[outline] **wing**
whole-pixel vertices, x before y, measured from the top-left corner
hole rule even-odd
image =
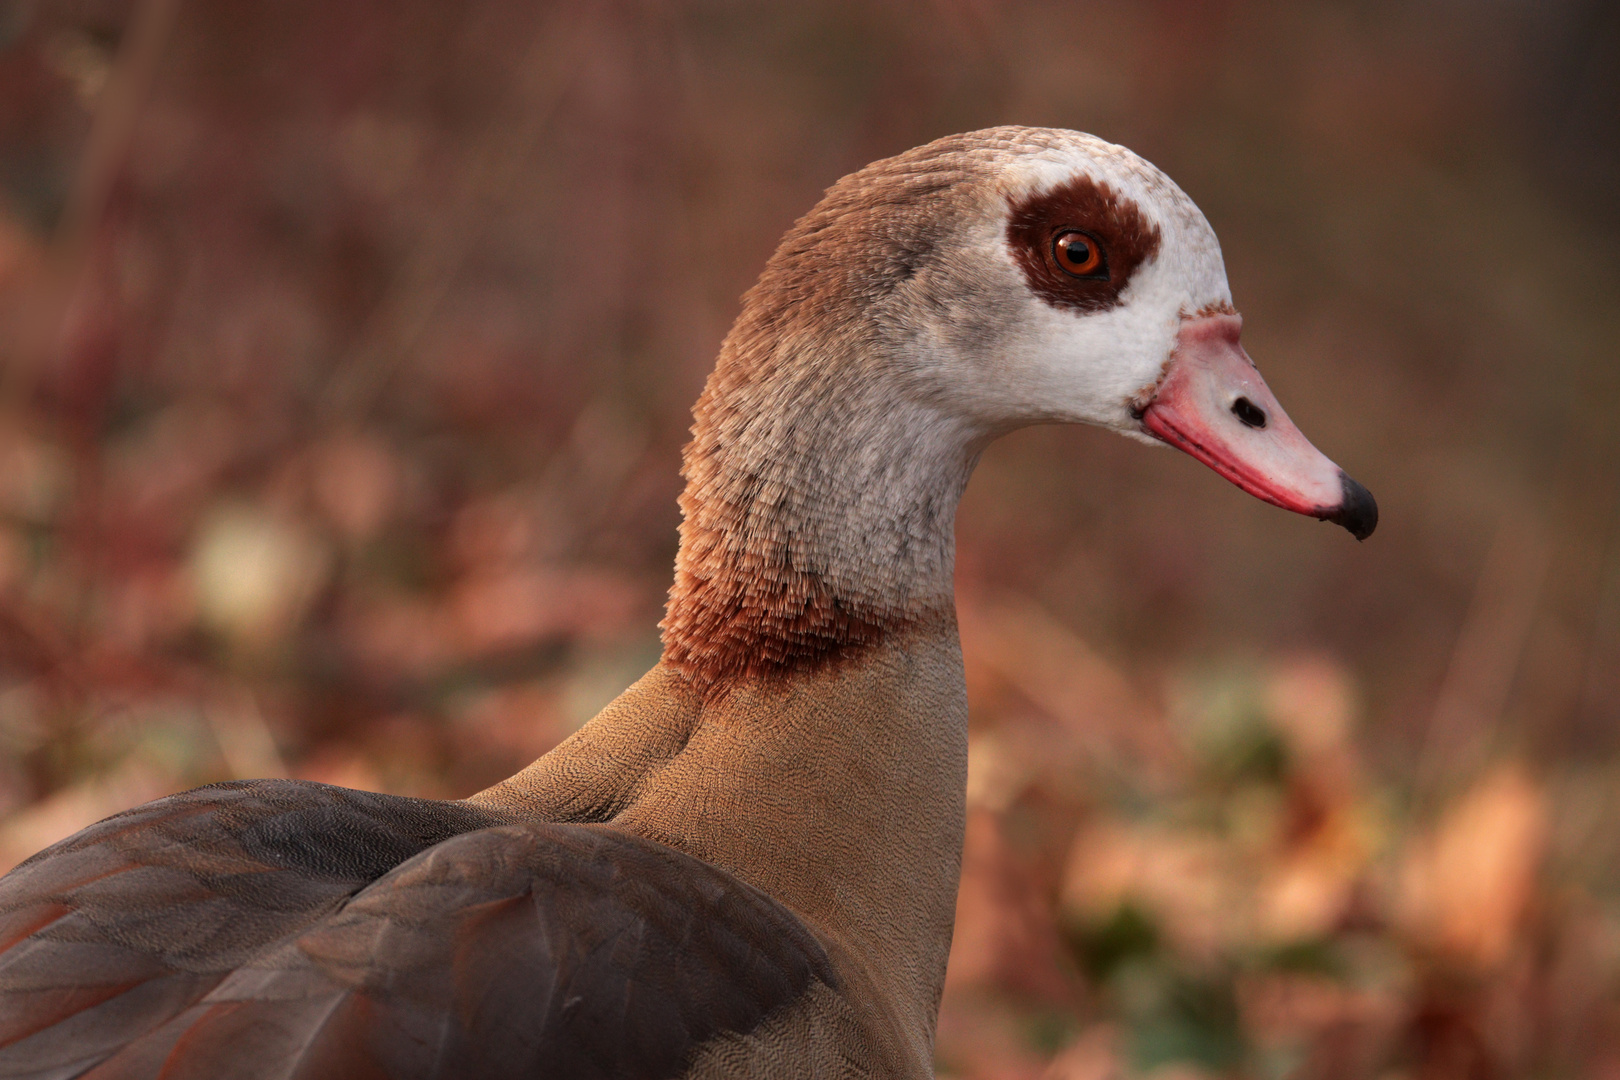
[[[38,854],[0,879],[0,1077],[74,1077],[192,1005],[247,960],[338,909],[344,900],[412,856],[451,836],[506,820],[471,806],[367,793],[298,781],[258,781],[215,785],[156,801],[109,818]]]
[[[86,1079],[243,1080],[250,1078],[533,1078],[640,1080],[679,1076],[700,1044],[725,1032],[744,1033],[820,981],[833,986],[831,966],[819,944],[787,910],[724,872],[660,845],[591,825],[520,824],[454,837],[410,860],[359,894],[351,903],[269,954],[240,968],[189,1009],[86,1074]]]
[[[105,1002],[91,1005],[0,1050],[0,1076],[218,1080],[469,1077],[655,1078],[679,1076],[700,1044],[725,1033],[743,1034],[820,983],[837,986],[830,962],[818,942],[789,911],[730,875],[672,849],[600,826],[526,823],[479,828],[428,846],[346,900],[299,882],[298,914],[269,946],[203,949],[203,955],[232,958],[231,970],[220,972],[217,962],[201,977],[173,962],[182,950],[115,949],[119,962],[168,965],[141,985],[164,985],[162,1008],[146,1006],[138,1032]],[[78,981],[57,979],[51,994],[78,994],[93,967],[80,962]],[[94,1037],[95,1057],[76,1044],[88,1033]],[[113,1024],[120,1033],[114,1042],[96,1024]],[[331,867],[325,851],[309,863]],[[33,936],[49,938],[60,919]],[[100,1010],[97,1023],[74,1023]],[[123,985],[105,977],[96,987]]]

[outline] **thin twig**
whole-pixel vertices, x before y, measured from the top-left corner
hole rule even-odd
[[[1422,803],[1442,781],[1453,776],[1474,759],[1483,738],[1501,718],[1523,658],[1549,566],[1552,545],[1542,529],[1510,511],[1499,526],[1476,583],[1473,598],[1459,634],[1425,736],[1414,779],[1414,792]]]
[[[112,71],[99,95],[89,135],[64,210],[52,236],[43,298],[18,353],[0,374],[0,400],[24,400],[31,391],[36,374],[60,346],[63,322],[85,277],[92,239],[103,218],[116,181],[127,161],[140,114],[149,97],[159,64],[175,23],[182,0],[140,0],[114,59]]]
[[[555,4],[516,65],[509,109],[498,111],[482,134],[468,160],[457,195],[444,213],[434,216],[386,294],[363,326],[355,345],[339,363],[328,384],[319,408],[324,421],[355,417],[367,413],[402,361],[418,346],[447,299],[480,232],[479,225],[490,201],[510,191],[522,173],[523,165],[558,110],[577,69],[580,52],[575,39],[588,10],[585,5]]]

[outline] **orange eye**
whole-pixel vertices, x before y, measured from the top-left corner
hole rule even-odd
[[[1059,267],[1069,274],[1079,277],[1106,278],[1107,272],[1102,249],[1096,240],[1087,234],[1076,231],[1068,231],[1060,234],[1054,239],[1053,253]]]

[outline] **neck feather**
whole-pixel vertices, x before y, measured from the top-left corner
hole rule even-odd
[[[855,657],[901,632],[953,621],[954,514],[981,443],[969,426],[954,420],[905,385],[904,364],[872,340],[838,343],[811,335],[754,349],[745,319],[733,333],[694,411],[693,437],[684,454],[681,542],[663,633],[665,660],[706,691],[748,678],[801,673]]]

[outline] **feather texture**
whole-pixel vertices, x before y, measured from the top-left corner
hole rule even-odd
[[[207,787],[120,814],[37,856],[0,882],[0,1077],[123,1078],[530,1077],[543,1068],[571,1077],[673,1077],[682,1073],[698,1046],[722,1033],[745,1033],[813,985],[836,981],[822,947],[787,909],[728,874],[669,848],[599,826],[509,822],[500,814],[461,804],[378,795],[295,781],[264,781]]]

